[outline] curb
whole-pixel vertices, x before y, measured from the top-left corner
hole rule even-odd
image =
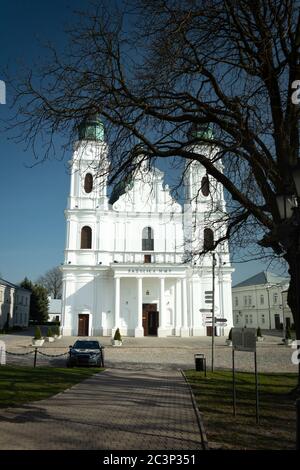
[[[191,397],[193,406],[197,419],[201,436],[203,450],[209,450],[209,446],[208,441],[201,414],[200,414],[194,394],[191,386],[188,381],[184,372],[182,369],[178,369],[181,373],[190,392]]]

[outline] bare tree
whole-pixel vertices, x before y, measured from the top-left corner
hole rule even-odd
[[[293,313],[298,340],[300,336],[299,262],[299,224],[294,216],[289,223],[282,223],[276,201],[276,194],[296,194],[292,174],[299,161],[299,107],[292,103],[293,84],[300,76],[299,50],[300,46],[300,27],[299,0],[139,0],[129,2],[124,11],[97,0],[84,12],[78,14],[78,23],[68,32],[70,40],[66,53],[61,56],[49,45],[51,56],[39,73],[30,72],[16,86],[17,119],[12,126],[21,131],[18,137],[35,147],[36,140],[42,138],[48,142],[48,151],[52,149],[54,133],[58,132],[69,133],[72,141],[77,124],[89,113],[99,113],[105,122],[111,149],[110,184],[133,171],[138,161],[132,148],[142,144],[144,157],[150,160],[160,157],[185,162],[198,161],[205,167],[207,173],[223,185],[228,201],[228,226],[226,237],[245,239],[245,244],[254,243],[266,253],[272,252],[287,263],[291,277],[288,300]],[[218,149],[213,158],[209,158],[201,149],[205,144]],[[201,132],[209,126],[213,133]],[[219,159],[224,164],[224,171],[220,170]]]
[[[36,284],[38,284],[46,288],[48,292],[49,296],[50,295],[55,299],[61,299],[62,293],[62,273],[59,267],[54,267],[46,272],[43,276],[40,276],[37,280]]]

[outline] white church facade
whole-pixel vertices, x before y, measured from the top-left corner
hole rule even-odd
[[[218,238],[226,232],[226,225],[213,222],[226,210],[222,187],[207,176],[204,168],[197,162],[190,163],[185,176],[185,200],[183,206],[172,198],[168,186],[164,184],[164,172],[143,162],[140,169],[126,182],[117,185],[109,197],[107,187],[108,147],[104,139],[103,124],[96,119],[87,119],[79,129],[79,140],[75,143],[72,163],[70,194],[65,212],[67,227],[65,257],[63,265],[62,331],[64,335],[95,336],[112,336],[118,327],[122,335],[139,337],[151,335],[160,337],[173,336],[202,336],[210,334],[209,322],[205,321],[210,315],[211,304],[208,299],[211,295],[213,282],[212,253],[199,257],[190,256],[191,252],[196,251],[209,239]],[[227,334],[232,324],[231,276],[232,272],[227,242],[222,242],[215,250],[215,317],[227,319],[226,327],[220,329],[219,334]],[[212,149],[204,150],[213,153]]]

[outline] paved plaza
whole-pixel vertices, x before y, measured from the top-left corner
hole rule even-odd
[[[185,369],[194,368],[194,353],[205,353],[209,368],[211,357],[211,337],[191,338],[158,338],[154,337],[136,338],[124,338],[123,347],[112,347],[108,337],[97,338],[104,347],[106,370],[63,392],[48,399],[11,408],[0,410],[0,449],[48,449],[157,450],[197,450],[203,447],[199,412],[195,410],[190,391],[179,368]],[[265,341],[257,343],[258,359],[258,369],[262,372],[297,372],[297,367],[291,363],[292,349],[283,345],[279,333],[275,332],[271,335],[265,335]],[[19,334],[1,336],[0,340],[5,340],[7,351],[15,353],[7,355],[7,364],[33,365],[33,354],[26,354],[34,350],[31,345],[33,330]],[[52,343],[45,343],[39,350],[44,354],[37,357],[37,365],[65,366],[69,345],[74,343],[76,337],[65,337]],[[225,337],[216,337],[215,362],[216,368],[231,368],[232,348],[225,346]],[[237,369],[253,371],[253,353],[236,353]]]
[[[137,338],[127,337],[123,338],[123,347],[112,347],[108,337],[96,337],[105,348],[105,366],[112,368],[141,369],[170,370],[194,368],[194,354],[201,353],[206,354],[208,367],[211,360],[211,337],[199,337],[179,338],[173,337],[163,338],[151,337]],[[257,343],[258,370],[262,372],[297,372],[297,366],[292,363],[291,357],[293,349],[282,344],[280,333],[274,332],[270,335],[266,333],[263,343]],[[16,353],[25,353],[33,349],[30,345],[33,332],[27,332],[20,335],[1,335],[0,339],[5,340],[8,351]],[[232,364],[232,348],[225,345],[225,337],[215,337],[215,364],[216,368],[230,369]],[[64,337],[52,343],[45,343],[39,350],[47,354],[56,355],[67,353],[69,345],[73,344],[77,337]],[[236,369],[247,371],[253,370],[253,354],[239,351],[236,355]],[[65,366],[67,356],[51,357],[39,355],[37,365]],[[33,365],[33,354],[25,356],[17,356],[7,355],[7,363]]]
[[[191,398],[190,391],[180,371],[135,371],[115,369],[109,369],[90,378],[66,391],[48,399],[25,405],[0,411],[0,449],[15,450],[19,449],[30,450],[55,450],[59,449],[110,450],[202,450],[202,440],[198,420]]]

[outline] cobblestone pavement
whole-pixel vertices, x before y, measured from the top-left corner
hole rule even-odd
[[[64,392],[45,400],[24,405],[20,407],[0,410],[0,449],[17,450],[79,449],[94,450],[146,450],[198,450],[202,449],[200,430],[188,387],[179,371],[135,371],[115,369],[109,369],[92,377]]]
[[[201,353],[206,354],[208,367],[210,366],[211,356],[211,338],[205,337],[178,338],[174,337],[164,338],[149,337],[141,338],[124,338],[122,347],[112,347],[108,337],[96,338],[105,348],[105,365],[112,368],[119,367],[130,369],[161,369],[170,370],[180,368],[185,369],[194,368],[194,354]],[[297,372],[297,366],[291,363],[292,348],[283,345],[280,334],[273,333],[272,335],[265,335],[265,341],[257,344],[258,370],[262,372]],[[214,339],[216,344],[215,353],[215,368],[231,369],[232,361],[232,349],[225,345],[225,337],[218,337]],[[34,349],[30,346],[31,342],[31,335],[1,335],[0,339],[5,340],[8,352],[23,353]],[[67,353],[69,345],[74,343],[76,337],[64,337],[52,343],[44,343],[40,351],[49,354],[57,355]],[[253,370],[253,353],[238,352],[236,356],[236,369],[248,371]],[[65,366],[67,355],[55,358],[38,355],[37,365]],[[33,354],[25,356],[15,356],[7,355],[7,364],[33,365]]]

